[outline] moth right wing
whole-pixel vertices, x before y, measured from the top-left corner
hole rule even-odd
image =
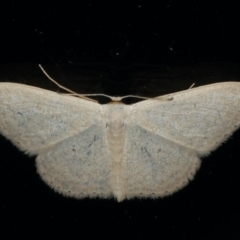
[[[123,195],[127,198],[138,197],[161,197],[173,193],[186,185],[194,176],[200,165],[200,156],[208,154],[215,149],[235,131],[240,125],[240,83],[234,82],[213,84],[163,96],[159,99],[152,99],[140,102],[130,106],[130,116],[125,120],[126,132],[126,138],[124,146],[122,171],[123,175],[124,191]]]
[[[152,99],[140,102],[136,104],[132,105],[131,121],[137,125],[166,139],[188,148],[195,149],[200,155],[204,155],[208,154],[215,149],[233,133],[240,125],[240,82],[223,82],[190,89],[162,96],[166,100],[158,99]]]

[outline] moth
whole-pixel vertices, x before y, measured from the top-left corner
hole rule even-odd
[[[207,85],[162,96],[161,98],[148,99],[131,105],[126,105],[116,98],[111,103],[102,105],[98,103],[77,97],[64,95],[32,86],[14,83],[2,82],[0,86],[0,133],[8,139],[21,150],[30,155],[37,155],[36,160],[37,171],[46,184],[63,195],[78,198],[91,197],[108,198],[113,197],[119,201],[136,197],[147,198],[153,198],[162,197],[173,193],[184,187],[194,176],[200,165],[200,157],[208,155],[230,136],[240,125],[240,82],[225,82]]]

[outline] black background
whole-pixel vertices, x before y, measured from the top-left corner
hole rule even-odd
[[[240,53],[239,22],[239,10],[233,1],[160,1],[156,3],[149,1],[123,1],[108,3],[100,1],[86,1],[75,3],[68,1],[60,1],[53,3],[41,1],[0,1],[0,82],[10,81],[33,85],[55,91],[62,91],[45,77],[37,65],[41,63],[48,73],[61,84],[79,93],[103,93],[113,95],[135,94],[150,97],[187,89],[194,83],[198,86],[215,82],[228,81],[239,81],[240,77],[239,59]],[[90,199],[77,200],[63,197],[49,188],[36,173],[34,157],[28,157],[14,147],[11,143],[1,136],[0,141],[0,190],[0,231],[1,235],[46,239],[65,235],[70,238],[87,239],[94,237],[109,239],[216,239],[240,239],[239,174],[239,151],[240,135],[238,131],[216,151],[202,160],[202,165],[195,178],[187,187],[171,196],[161,199],[138,199],[128,200],[118,203],[113,199],[104,200]],[[97,99],[104,103],[105,99]]]

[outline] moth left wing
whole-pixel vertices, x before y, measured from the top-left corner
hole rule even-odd
[[[20,84],[2,82],[4,83],[0,83],[0,133],[13,142],[20,149],[30,154],[39,154],[42,150],[63,140],[73,136],[87,129],[94,124],[101,124],[100,114],[102,105],[75,97],[63,95],[54,92],[31,86]]]

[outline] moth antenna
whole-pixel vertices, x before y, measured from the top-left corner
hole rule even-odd
[[[195,83],[194,83],[187,89],[192,89],[195,85]]]
[[[85,95],[79,94],[59,84],[57,81],[50,77],[41,65],[40,63],[39,65],[38,65],[47,78],[55,84],[60,88],[70,93],[74,96],[77,96],[86,100],[93,101],[93,102],[97,102],[96,100],[86,97]],[[96,95],[92,95],[95,96],[99,94],[94,94]]]

